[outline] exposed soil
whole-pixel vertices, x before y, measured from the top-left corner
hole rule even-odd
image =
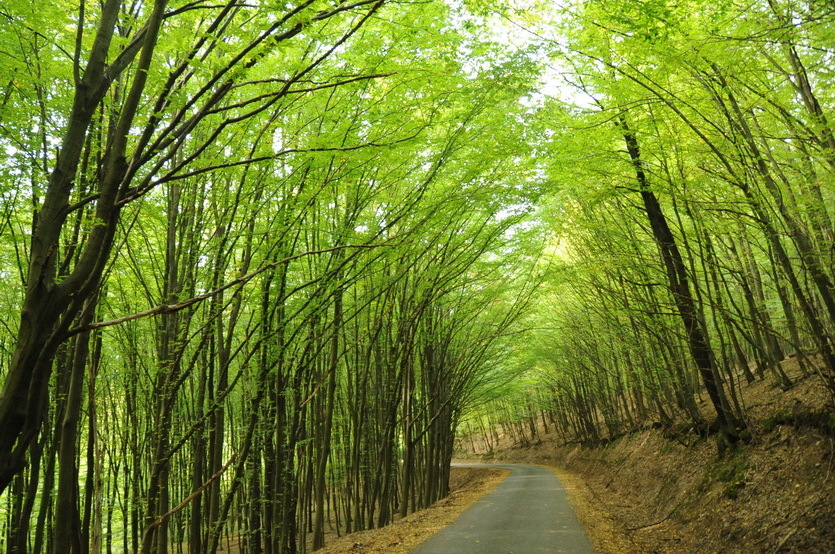
[[[531,446],[515,448],[505,436],[491,453],[480,452],[479,459],[541,464],[563,468],[556,471],[570,491],[575,508],[598,552],[676,553],[681,552],[835,552],[835,480],[833,476],[833,415],[826,392],[818,377],[799,378],[790,362],[784,364],[798,383],[786,393],[763,381],[743,386],[754,440],[720,459],[715,439],[686,434],[673,438],[656,428],[634,433],[600,447],[566,446],[553,432],[545,433],[541,427]],[[711,413],[703,403],[703,413]]]
[[[347,552],[368,553],[404,553],[409,552],[442,528],[448,525],[462,512],[480,498],[492,490],[510,474],[508,470],[484,468],[466,468],[452,467],[450,483],[451,493],[428,508],[412,514],[403,519],[382,528],[354,533],[330,540],[325,548],[316,553],[331,554]]]

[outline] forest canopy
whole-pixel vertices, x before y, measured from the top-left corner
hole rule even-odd
[[[835,139],[831,122],[835,7],[816,1],[694,2],[397,2],[384,0],[53,2],[0,1],[0,496],[1,546],[10,552],[216,552],[226,543],[251,552],[310,551],[323,546],[327,537],[382,525],[444,497],[456,435],[547,413],[567,440],[598,441],[650,421],[669,426],[683,419],[701,434],[717,433],[722,448],[750,438],[739,380],[769,379],[787,389],[794,383],[779,364],[788,355],[835,395]],[[701,393],[711,400],[707,414],[693,399]]]

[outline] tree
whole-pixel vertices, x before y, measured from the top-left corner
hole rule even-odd
[[[626,6],[603,2],[569,3],[560,9],[525,13],[515,21],[533,31],[529,36],[552,51],[552,75],[565,79],[566,89],[551,87],[539,103],[537,116],[549,121],[551,141],[547,170],[555,188],[542,219],[554,221],[560,270],[550,295],[538,304],[549,331],[542,334],[558,346],[540,350],[529,364],[542,369],[568,435],[591,441],[616,435],[623,424],[634,425],[634,411],[646,415],[646,400],[650,400],[659,424],[671,428],[682,410],[695,427],[705,429],[693,396],[702,394],[691,368],[698,368],[724,434],[732,440],[746,424],[738,378],[765,378],[766,368],[779,386],[790,389],[792,380],[779,364],[792,351],[805,366],[817,366],[825,387],[832,391],[832,316],[828,307],[833,274],[826,247],[831,218],[830,190],[819,177],[829,172],[827,100],[810,83],[827,79],[832,66],[820,56],[831,17],[827,9],[788,2],[763,2],[756,5],[650,2]],[[583,325],[609,340],[589,340]],[[639,385],[622,396],[624,381]],[[674,315],[680,322],[677,330],[669,321]],[[688,350],[692,362],[681,359]]]
[[[91,14],[80,8],[71,63],[62,75],[72,86],[72,107],[62,114],[60,103],[53,115],[52,107],[44,97],[39,108],[66,122],[61,130],[63,137],[46,181],[44,196],[35,213],[18,338],[0,398],[0,490],[4,490],[24,464],[26,450],[39,429],[55,354],[88,301],[96,293],[112,250],[122,210],[162,183],[196,171],[202,173],[211,170],[214,164],[201,167],[196,162],[212,142],[222,137],[231,123],[245,121],[294,92],[292,87],[314,70],[382,6],[383,1],[363,1],[322,11],[317,3],[311,1],[260,22],[250,16],[265,8],[240,8],[234,3],[208,8],[196,4],[169,11],[165,0],[124,9],[120,0],[109,0]],[[359,15],[327,38],[332,45],[301,60],[266,93],[252,90],[260,65],[312,25],[332,19],[342,19],[359,11]],[[77,256],[62,260],[61,244],[69,216],[84,209],[93,212]],[[196,37],[174,57],[170,66],[156,49],[161,37],[178,41],[176,25],[197,25]],[[9,14],[21,33],[28,27],[24,15]],[[162,80],[149,82],[149,75],[158,72],[168,75]],[[86,42],[89,23],[97,27],[90,43]],[[226,32],[247,21],[232,38]],[[90,179],[90,189],[75,186]]]

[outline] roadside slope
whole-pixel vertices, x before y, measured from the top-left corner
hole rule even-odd
[[[488,456],[477,452],[483,460],[554,465],[577,477],[573,502],[599,552],[624,552],[623,538],[632,543],[635,552],[835,552],[835,491],[832,416],[821,411],[825,403],[818,380],[806,378],[785,394],[760,381],[748,387],[749,411],[755,436],[753,442],[719,459],[714,440],[685,435],[673,438],[656,428],[633,433],[602,447],[565,446],[555,434],[540,431],[530,446],[512,446],[506,440]],[[608,539],[619,540],[617,545],[606,547]]]

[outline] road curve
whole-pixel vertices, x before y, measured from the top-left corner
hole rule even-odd
[[[593,554],[593,549],[569,503],[567,493],[552,470],[540,467],[521,465],[486,465],[477,467],[507,468],[512,472],[496,489],[479,500],[447,527],[441,530],[414,550],[412,554],[508,554],[553,553]]]

